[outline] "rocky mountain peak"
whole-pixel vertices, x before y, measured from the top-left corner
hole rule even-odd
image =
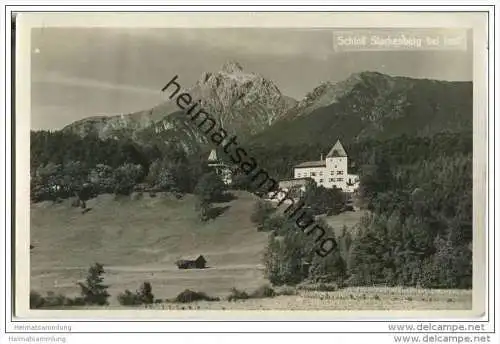
[[[263,130],[287,113],[290,108],[295,105],[296,101],[283,95],[273,82],[258,74],[245,71],[239,63],[234,61],[227,61],[219,71],[202,73],[197,82],[191,87],[181,83],[185,90],[195,99],[200,100],[204,109],[213,115],[224,129],[237,133],[241,137],[251,135]],[[83,134],[94,131],[102,138],[113,137],[115,131],[129,131],[133,134],[154,125],[156,131],[179,131],[175,126],[178,121],[171,115],[179,111],[177,104],[173,99],[149,109],[132,114],[121,116],[105,116],[99,121],[91,121],[87,119],[73,125],[68,125],[68,130],[73,130]],[[179,135],[179,140],[183,139]]]
[[[227,73],[232,73],[243,72],[243,68],[242,67],[238,62],[234,61],[228,61],[223,64],[221,71]]]
[[[243,84],[254,83],[259,79],[259,76],[253,73],[244,72],[243,69],[239,63],[234,61],[229,61],[224,63],[221,69],[216,72],[204,72],[201,76],[196,85],[204,88],[208,87],[212,89],[241,87]]]
[[[193,94],[200,98],[204,107],[218,116],[221,123],[225,128],[231,128],[239,132],[254,134],[268,126],[287,112],[289,108],[295,104],[293,100],[283,96],[279,89],[273,82],[258,74],[244,71],[241,65],[234,61],[227,61],[218,72],[204,72],[192,90]]]

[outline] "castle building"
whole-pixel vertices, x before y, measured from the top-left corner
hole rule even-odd
[[[232,171],[229,165],[225,164],[223,161],[218,158],[217,153],[215,149],[212,149],[212,150],[208,158],[208,166],[212,168],[216,173],[217,175],[221,177],[222,181],[227,185],[231,184],[232,180]]]
[[[299,179],[310,178],[314,180],[318,186],[322,186],[326,188],[331,188],[335,187],[341,189],[345,192],[355,192],[359,186],[359,179],[358,175],[348,173],[348,157],[346,152],[339,139],[335,144],[323,160],[323,156],[317,161],[307,161],[294,166],[294,179]]]

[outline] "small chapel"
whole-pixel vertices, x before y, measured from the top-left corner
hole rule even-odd
[[[229,165],[225,163],[218,157],[216,149],[212,149],[208,158],[208,166],[214,170],[217,175],[221,178],[223,182],[227,185],[231,184],[232,180],[232,171]]]

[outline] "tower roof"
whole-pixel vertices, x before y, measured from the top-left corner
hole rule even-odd
[[[346,151],[345,150],[340,141],[341,140],[337,140],[337,141],[330,151],[326,157],[326,158],[339,157],[347,157]]]
[[[218,161],[218,159],[217,154],[215,149],[212,149],[208,158],[209,163],[210,162],[214,162]]]

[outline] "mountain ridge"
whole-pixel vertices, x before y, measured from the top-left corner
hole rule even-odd
[[[353,74],[348,78],[338,83],[325,82],[316,88],[287,113],[283,120],[277,121],[273,126],[254,136],[252,142],[264,144],[278,143],[290,145],[297,145],[314,143],[331,144],[339,137],[344,141],[359,141],[365,139],[384,139],[402,135],[416,136],[431,135],[441,132],[472,131],[472,82],[462,81],[456,82],[393,76],[375,72],[362,72]]]
[[[472,82],[462,81],[446,81],[395,76],[369,71],[354,73],[344,80],[338,82],[326,81],[321,83],[298,102],[284,95],[273,82],[256,73],[246,72],[238,62],[228,61],[216,72],[204,72],[196,83],[189,88],[183,89],[195,100],[200,99],[202,107],[229,132],[250,143],[283,144],[323,143],[338,139],[356,141],[372,138],[388,138],[399,135],[431,135],[442,132],[472,131]],[[140,143],[148,143],[152,135],[156,135],[164,142],[170,142],[182,146],[186,152],[194,152],[207,142],[205,137],[186,119],[173,98],[150,109],[125,115],[105,116],[95,116],[74,122],[63,129],[83,136],[93,132],[100,138],[110,138],[128,137]],[[185,86],[179,81],[181,88]]]
[[[241,135],[252,135],[270,125],[297,102],[291,98],[283,95],[277,86],[271,81],[258,74],[245,72],[239,63],[232,61],[227,61],[218,72],[204,72],[195,84],[186,88],[181,84],[182,91],[189,93],[193,99],[200,99],[203,107],[214,116],[222,127],[237,132]],[[108,116],[93,116],[71,123],[61,130],[66,131],[71,131],[83,136],[93,133],[102,138],[111,138],[123,135],[128,135],[135,139],[136,133],[154,126],[173,128],[178,124],[178,118],[171,118],[179,109],[174,99],[170,99],[147,110],[127,114]]]

